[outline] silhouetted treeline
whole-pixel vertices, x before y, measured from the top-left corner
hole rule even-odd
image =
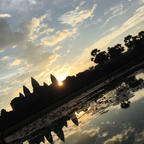
[[[42,86],[33,78],[31,78],[31,82],[33,87],[33,92],[31,93],[27,87],[23,86],[23,94],[21,93],[20,92],[19,97],[14,98],[10,103],[13,110],[9,112],[5,112],[7,111],[3,109],[1,110],[0,125],[0,131],[3,131],[23,120],[37,113],[46,108],[50,108],[50,111],[52,106],[56,107],[63,103],[63,101],[72,99],[73,98],[78,95],[76,95],[70,96],[74,93],[78,91],[83,88],[84,88],[93,83],[97,84],[102,83],[104,79],[107,79],[112,77],[117,74],[121,73],[125,70],[143,61],[144,59],[144,31],[143,31],[138,34],[138,36],[132,36],[130,35],[124,38],[125,45],[126,49],[120,44],[117,44],[116,46],[108,48],[108,51],[101,51],[97,49],[94,49],[91,53],[92,58],[91,60],[97,64],[96,66],[84,71],[79,73],[75,76],[68,76],[63,82],[63,86],[61,87],[58,86],[58,82],[52,74],[51,77],[52,84],[48,85],[45,82]]]

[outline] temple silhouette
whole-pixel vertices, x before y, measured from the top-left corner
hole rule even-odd
[[[67,122],[67,121],[71,120],[73,123],[74,124],[77,126],[78,126],[78,120],[75,114],[75,112],[73,112],[68,114],[64,116],[63,116],[60,118],[52,122],[49,126],[39,130],[40,131],[38,131],[33,135],[28,136],[27,139],[23,140],[19,141],[19,143],[23,143],[26,140],[30,143],[28,144],[40,144],[41,142],[45,143],[45,138],[50,144],[54,144],[53,136],[52,136],[51,132],[54,132],[61,141],[65,142],[65,138],[63,129],[64,127],[68,127]]]

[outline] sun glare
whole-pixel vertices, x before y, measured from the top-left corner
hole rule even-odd
[[[63,82],[62,81],[58,81],[58,85],[61,86],[63,86]]]
[[[62,75],[57,78],[58,80],[58,86],[63,86],[63,81],[66,77],[66,74],[64,74]]]

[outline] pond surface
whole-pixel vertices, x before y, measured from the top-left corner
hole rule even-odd
[[[115,84],[111,84],[105,88],[100,89],[94,93],[94,88],[90,90],[92,92],[87,94],[82,95],[58,108],[50,113],[42,117],[30,124],[19,130],[10,136],[6,138],[7,143],[21,144],[19,143],[29,144],[37,144],[45,142],[45,144],[51,143],[60,144],[66,143],[67,144],[144,144],[144,82],[144,74],[141,73],[136,75],[132,75],[123,81],[116,85]]]

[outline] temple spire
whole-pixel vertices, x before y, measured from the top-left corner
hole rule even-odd
[[[59,138],[64,142],[65,140],[64,133],[62,129],[58,129],[54,130],[54,131]]]
[[[56,77],[51,74],[50,76],[52,84],[57,85],[58,83],[57,79],[56,78]]]
[[[43,86],[48,87],[48,84],[44,82],[43,81]]]
[[[29,90],[26,86],[23,86],[23,91],[25,96],[31,96],[31,92]]]
[[[24,98],[24,95],[21,93],[19,93],[19,97]]]
[[[39,83],[32,77],[31,76],[31,81],[33,89],[36,89],[40,87]]]
[[[45,134],[46,139],[50,142],[49,143],[53,144],[54,142],[53,143],[53,138],[50,132],[46,133],[48,134]]]
[[[78,119],[75,114],[73,114],[71,119],[74,124],[78,126]]]

